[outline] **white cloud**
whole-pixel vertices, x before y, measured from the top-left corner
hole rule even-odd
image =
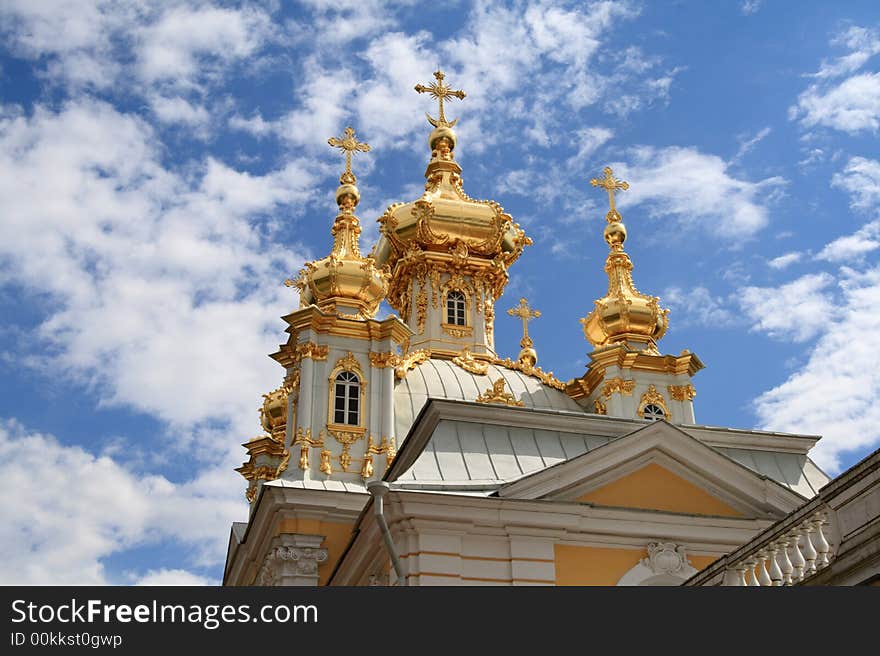
[[[876,132],[880,124],[880,73],[872,72],[857,73],[870,59],[880,52],[880,35],[878,31],[857,26],[853,26],[831,40],[832,45],[845,47],[849,52],[830,62],[823,60],[819,71],[811,77],[818,80],[800,94],[796,104],[789,109],[789,119],[800,121],[804,128],[826,127],[853,134],[864,131]]]
[[[846,451],[876,447],[880,439],[880,368],[878,361],[880,325],[880,269],[874,268],[862,274],[846,268],[841,271],[843,293],[836,313],[822,315],[822,335],[810,352],[808,361],[782,384],[760,395],[756,400],[758,416],[763,427],[775,430],[824,435],[810,456],[833,473],[840,470],[840,455]],[[786,313],[777,307],[779,317]]]
[[[880,52],[880,34],[877,30],[865,28],[858,26],[852,26],[836,36],[830,43],[834,46],[843,46],[850,52],[830,62],[823,60],[819,71],[814,75],[818,78],[832,78],[851,73],[862,67],[867,61]]]
[[[280,380],[281,370],[265,356],[278,346],[279,316],[296,306],[296,298],[280,282],[302,263],[302,255],[282,249],[271,238],[278,225],[272,220],[254,221],[260,215],[275,211],[293,221],[296,207],[310,198],[313,179],[308,167],[297,161],[260,176],[234,170],[214,159],[188,164],[185,176],[163,167],[152,130],[139,119],[120,113],[105,103],[80,101],[53,112],[38,106],[32,116],[12,116],[0,121],[0,224],[5,238],[0,242],[4,276],[52,299],[41,305],[47,314],[29,345],[35,362],[89,384],[105,403],[124,405],[168,421],[185,435],[203,422],[231,423],[235,430],[250,432],[256,428],[253,400]],[[209,441],[200,453],[209,460],[221,448]]]
[[[0,506],[0,541],[5,545],[4,557],[0,562],[0,581],[5,585],[97,585],[122,582],[106,571],[103,560],[130,548],[172,541],[185,545],[192,565],[215,565],[223,559],[230,519],[244,512],[240,486],[230,485],[235,473],[210,472],[185,484],[175,485],[163,476],[133,473],[108,457],[99,457],[79,447],[61,445],[54,437],[27,430],[11,420],[0,424],[0,497],[17,502]],[[172,576],[187,586],[205,577],[179,572],[146,572],[141,582],[170,581]],[[225,489],[219,489],[213,478],[218,475],[228,478]]]
[[[271,134],[275,129],[275,125],[270,121],[265,121],[261,114],[257,113],[248,119],[236,115],[230,118],[228,123],[230,128],[247,132],[258,138]]]
[[[164,123],[180,123],[195,127],[204,126],[209,122],[210,116],[206,108],[200,105],[195,106],[182,97],[175,97],[171,98],[157,95],[150,97],[150,103],[152,110],[158,119]]]
[[[880,219],[867,224],[854,233],[839,238],[826,245],[820,252],[817,257],[822,260],[845,263],[851,265],[858,263],[865,255],[880,248]]]
[[[832,185],[851,193],[851,207],[858,209],[869,209],[873,207],[880,207],[880,161],[868,159],[863,157],[852,157],[847,164],[843,172],[835,174],[832,179]]]
[[[214,72],[220,67],[252,55],[271,34],[271,21],[265,12],[249,7],[238,10],[205,6],[196,8],[180,6],[166,9],[157,20],[136,31],[138,69],[141,76],[147,82],[168,81],[176,84],[191,85],[207,73]]]
[[[207,578],[182,569],[161,569],[159,570],[150,570],[136,580],[133,585],[142,586],[205,586],[218,585],[219,581],[213,581]]]
[[[741,13],[745,15],[751,15],[755,13],[759,10],[762,3],[761,0],[743,0],[740,6]]]
[[[779,338],[789,338],[797,342],[806,341],[823,331],[834,316],[836,308],[828,292],[828,288],[834,281],[833,277],[825,273],[807,275],[778,287],[745,287],[738,292],[739,304],[753,323],[752,330],[766,332],[769,336]]]
[[[706,287],[698,286],[687,291],[679,287],[667,288],[660,297],[662,303],[668,305],[670,312],[670,320],[683,326],[695,324],[710,327],[721,327],[731,325],[734,321],[734,314],[727,308],[727,304],[722,298],[714,296]]]
[[[804,254],[800,252],[789,252],[768,261],[768,266],[774,269],[782,270],[795,263],[801,260]]]
[[[213,7],[200,3],[123,0],[59,0],[51,3],[28,0],[10,0],[0,5],[2,33],[13,50],[21,56],[45,63],[48,75],[54,80],[75,87],[92,86],[103,89],[112,85],[125,84],[136,78],[149,84],[161,83],[184,87],[193,87],[223,73],[224,67],[253,55],[273,36],[274,30],[270,17],[261,9],[251,6],[238,9]],[[129,85],[131,90],[140,91],[136,85]]]
[[[615,176],[628,180],[631,188],[619,196],[621,207],[645,205],[652,216],[673,216],[686,225],[698,225],[704,229],[725,237],[749,237],[767,225],[767,210],[762,201],[769,190],[783,185],[785,181],[777,176],[754,183],[734,177],[728,170],[729,164],[717,156],[703,153],[696,148],[674,147],[658,149],[648,146],[640,146],[633,149],[631,163],[614,163]]]
[[[770,127],[764,127],[751,137],[742,137],[740,146],[732,161],[737,162],[748,153],[759,143],[769,135],[772,131]]]
[[[862,131],[876,132],[880,124],[880,73],[863,73],[848,78],[836,86],[825,88],[819,85],[812,85],[799,96],[797,106],[792,108],[789,113],[790,118],[799,120],[804,127],[820,126],[833,128],[853,134]]]

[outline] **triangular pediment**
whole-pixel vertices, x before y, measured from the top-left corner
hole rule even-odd
[[[626,507],[680,513],[737,517],[773,517],[782,516],[802,503],[802,497],[772,480],[750,470],[666,422],[655,422],[596,449],[508,484],[499,490],[499,497],[554,500],[565,502],[589,503],[599,506]]]

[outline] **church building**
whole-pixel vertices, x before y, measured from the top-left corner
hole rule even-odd
[[[328,143],[344,152],[345,165],[335,197],[338,207],[328,256],[306,264],[292,285],[299,290],[300,308],[285,316],[287,339],[272,356],[284,370],[280,387],[264,395],[260,419],[265,433],[246,442],[247,460],[238,470],[247,481],[248,521],[232,525],[223,585],[755,585],[871,581],[880,576],[880,451],[833,482],[808,457],[819,437],[699,425],[695,412],[696,375],[704,366],[695,352],[663,353],[661,341],[670,324],[659,298],[639,291],[633,281],[634,265],[625,249],[627,231],[614,199],[629,187],[608,168],[590,182],[608,194],[605,228],[607,291],[583,312],[582,329],[591,349],[585,373],[567,382],[542,369],[527,323],[541,315],[526,300],[503,297],[511,269],[532,241],[497,201],[472,199],[465,191],[455,153],[457,138],[444,103],[466,94],[450,87],[439,70],[433,83],[414,87],[439,102],[437,118],[432,118],[424,194],[390,206],[378,220],[381,236],[368,256],[360,248],[359,192],[351,156],[369,150],[351,127]],[[521,351],[515,360],[498,356],[494,331],[497,310],[522,321]],[[383,299],[396,312],[385,318],[374,318]]]

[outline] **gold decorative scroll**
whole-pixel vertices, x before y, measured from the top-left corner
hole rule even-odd
[[[607,399],[608,399],[615,393],[631,395],[635,387],[635,380],[626,380],[618,377],[609,380],[603,385],[601,394]]]
[[[675,386],[671,385],[667,387],[671,397],[675,400],[680,401],[693,400],[697,394],[692,384],[686,384],[688,385]]]
[[[459,354],[452,359],[452,362],[466,371],[479,375],[486,375],[488,368],[488,363],[476,359],[470,351],[469,347],[465,347]]]

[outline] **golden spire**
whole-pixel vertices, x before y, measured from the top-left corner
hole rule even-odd
[[[596,301],[594,309],[582,321],[585,337],[596,347],[606,346],[616,343],[633,344],[649,352],[657,353],[656,341],[665,334],[668,324],[668,310],[659,307],[659,298],[642,294],[635,288],[631,273],[634,266],[622,247],[628,234],[615,205],[614,191],[629,189],[629,183],[614,178],[611,167],[604,167],[604,178],[590,180],[592,186],[601,187],[608,192],[610,209],[606,216],[607,224],[604,231],[604,237],[611,250],[605,264],[605,270],[609,279],[608,295]]]
[[[428,93],[439,102],[439,118],[435,120],[426,112],[426,116],[430,124],[436,127],[452,127],[456,124],[457,118],[448,123],[444,113],[444,98],[451,97],[462,99],[466,98],[466,93],[462,90],[454,90],[444,83],[445,74],[438,69],[434,74],[437,82],[429,85],[416,84],[415,89],[418,93]]]
[[[386,271],[378,269],[371,257],[362,257],[359,246],[360,226],[354,211],[360,199],[355,176],[351,168],[351,157],[354,152],[369,152],[370,146],[357,140],[353,128],[347,127],[343,138],[331,137],[328,141],[329,145],[344,151],[346,163],[335,198],[340,210],[331,229],[334,243],[329,255],[321,260],[305,263],[296,282],[284,281],[288,286],[293,285],[299,288],[302,306],[314,304],[323,310],[330,310],[342,315],[353,316],[352,309],[358,317],[367,318],[374,316],[380,302],[387,292],[388,275]]]
[[[370,147],[368,143],[359,143],[355,137],[355,131],[351,126],[345,128],[345,137],[341,139],[334,137],[328,139],[329,145],[342,149],[344,151],[346,160],[346,168],[340,179],[340,184],[356,184],[356,179],[351,168],[352,154],[357,151],[364,152],[370,152]]]
[[[527,364],[531,366],[535,365],[537,361],[537,354],[533,347],[533,343],[528,334],[528,321],[541,316],[541,312],[533,309],[529,306],[525,298],[521,298],[518,306],[507,310],[508,315],[518,317],[522,320],[523,326],[523,336],[520,342],[522,349],[518,357],[520,363]]]

